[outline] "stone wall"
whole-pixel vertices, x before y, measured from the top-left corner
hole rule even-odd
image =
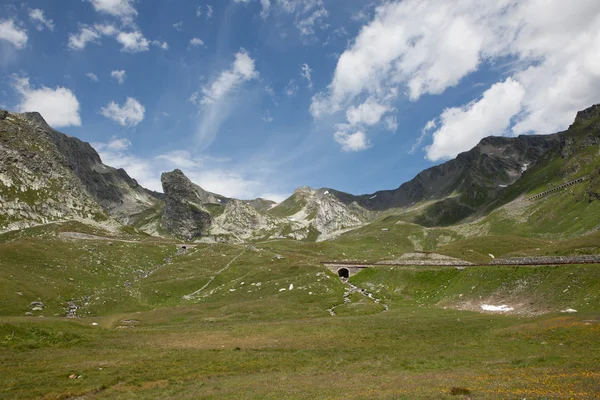
[[[573,264],[600,263],[600,255],[580,255],[578,256],[550,256],[528,257],[502,258],[493,260],[489,265],[536,265],[559,264]]]

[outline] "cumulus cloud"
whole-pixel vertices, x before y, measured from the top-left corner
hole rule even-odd
[[[62,87],[57,87],[54,89],[43,86],[36,89],[30,83],[29,78],[12,75],[12,86],[20,96],[20,102],[16,107],[17,111],[22,112],[31,112],[35,111],[40,113],[49,125],[56,128],[81,125],[81,119],[79,114],[80,104],[74,93],[69,89]]]
[[[116,26],[109,24],[97,24],[93,26],[85,25],[81,25],[79,33],[70,33],[68,39],[68,47],[72,50],[84,50],[88,43],[99,43],[101,36],[114,36],[117,32]]]
[[[130,19],[134,17],[138,14],[132,4],[135,0],[89,0],[97,12],[117,17],[124,19]]]
[[[20,49],[24,48],[26,45],[28,40],[28,36],[25,29],[21,28],[17,25],[16,25],[14,20],[11,19],[7,20],[0,20],[0,40],[3,40],[9,42],[17,48]]]
[[[89,72],[90,73],[86,73],[86,75],[91,81],[95,82],[99,82],[99,79],[96,74]]]
[[[46,28],[51,31],[55,30],[54,29],[54,24],[52,19],[48,19],[45,15],[43,10],[39,9],[29,9],[29,17],[32,22],[35,26],[38,31],[42,31],[45,27]]]
[[[334,140],[341,145],[341,150],[345,152],[355,152],[365,150],[370,147],[370,143],[366,135],[363,131],[358,130],[353,132],[349,131],[350,127],[344,125],[340,125],[334,135]]]
[[[144,36],[139,30],[135,30],[130,32],[119,32],[117,36],[116,35],[116,40],[123,46],[121,51],[126,52],[134,53],[148,51],[150,42]]]
[[[235,60],[230,68],[221,72],[217,78],[209,85],[203,88],[203,97],[200,103],[206,105],[213,104],[246,82],[258,78],[258,73],[255,68],[255,62],[243,48],[235,55]]]
[[[124,70],[113,70],[111,73],[111,77],[117,80],[119,84],[123,84],[125,80],[126,75],[126,71]]]
[[[139,101],[134,98],[128,97],[122,107],[112,100],[106,107],[102,107],[100,113],[104,116],[116,122],[122,126],[129,127],[133,127],[139,124],[144,118],[145,112],[145,108]]]
[[[371,97],[357,107],[350,107],[347,111],[346,115],[348,122],[352,125],[374,125],[380,122],[381,119],[384,114],[389,111],[389,107],[378,103],[373,97]]]
[[[173,26],[176,30],[181,31],[183,30],[183,21],[179,21],[179,22],[173,24]]]
[[[199,47],[204,46],[204,42],[199,38],[195,37],[190,40],[190,45],[194,46],[195,47]]]
[[[472,102],[464,106],[446,109],[440,117],[440,128],[433,133],[433,143],[426,148],[427,157],[431,162],[454,157],[460,152],[473,147],[484,137],[490,135],[501,135],[509,128],[511,120],[520,110],[525,93],[523,86],[509,77],[506,81],[495,84],[484,93],[481,99]],[[433,129],[430,121],[424,130]]]
[[[163,50],[168,50],[169,48],[169,46],[167,42],[166,41],[154,40],[151,43],[151,44],[160,48]]]
[[[400,95],[417,102],[424,94],[436,95],[457,84],[466,76],[479,69],[484,64],[509,59],[514,61],[505,70],[524,92],[512,133],[530,132],[548,133],[565,128],[572,120],[576,111],[600,100],[600,59],[597,55],[600,43],[600,2],[593,0],[582,0],[574,3],[557,0],[505,0],[497,2],[482,2],[475,0],[462,0],[451,2],[440,0],[406,0],[385,2],[375,9],[374,15],[340,56],[331,82],[326,90],[314,95],[310,110],[316,119],[353,107],[365,97],[375,97],[380,104],[388,104]],[[507,118],[499,107],[494,111],[486,113],[491,123],[482,125],[491,129],[482,135],[494,134],[495,121]],[[384,97],[392,88],[398,94],[384,101]],[[432,158],[437,155],[437,145],[432,147]],[[471,103],[459,108],[470,109]],[[515,94],[507,90],[506,95]],[[503,87],[507,82],[499,82]]]

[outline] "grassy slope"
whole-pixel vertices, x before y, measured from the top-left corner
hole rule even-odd
[[[403,224],[392,218],[333,242],[303,243],[282,240],[257,244],[255,249],[229,245],[200,245],[177,256],[175,244],[121,235],[122,240],[142,239],[137,243],[59,239],[56,232],[89,229],[72,225],[34,229],[0,236],[2,263],[0,285],[0,398],[65,398],[87,394],[91,398],[449,398],[452,387],[468,388],[476,398],[523,397],[589,397],[598,390],[600,342],[600,279],[598,266],[519,268],[476,267],[460,271],[453,268],[380,268],[367,270],[351,278],[353,282],[372,291],[390,305],[390,312],[358,295],[350,295],[352,302],[341,306],[344,284],[317,264],[320,257],[361,253],[360,238],[371,237],[372,257],[381,257],[390,251],[400,253],[411,246],[405,235],[428,235],[419,227]],[[489,315],[443,308],[490,300],[524,304],[532,311],[551,311],[547,315],[535,317]],[[86,318],[74,320],[61,319],[63,300],[100,292],[100,300],[79,310]],[[47,305],[42,318],[24,316],[28,303],[41,297]],[[161,262],[168,256],[173,261],[146,278],[135,280],[138,271]],[[594,240],[555,243],[558,252],[587,248]],[[495,243],[509,251],[528,251],[538,240],[516,248],[517,241]],[[204,286],[214,276],[214,281],[191,301],[182,298]],[[567,307],[579,309],[578,315],[565,315],[554,312]],[[332,318],[326,310],[336,305],[339,315]],[[82,374],[82,379],[68,380],[71,373]],[[217,273],[238,255],[229,268]],[[276,252],[286,258],[275,261]],[[477,255],[488,250],[481,246]]]

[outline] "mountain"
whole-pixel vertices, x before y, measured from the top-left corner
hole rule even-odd
[[[579,234],[594,227],[594,220],[584,217],[595,211],[600,199],[600,104],[579,112],[569,130],[551,135],[484,138],[472,149],[459,155],[454,159],[425,170],[397,188],[358,196],[327,188],[316,189],[301,187],[280,204],[263,199],[239,200],[212,193],[195,184],[179,169],[162,174],[163,193],[152,192],[142,187],[123,170],[104,165],[98,154],[89,144],[52,129],[38,113],[16,113],[0,110],[0,231],[12,230],[57,221],[76,219],[92,224],[100,223],[121,229],[130,226],[148,234],[189,240],[224,241],[238,242],[284,238],[313,241],[330,239],[389,215],[399,215],[403,221],[426,227],[446,226],[484,221],[489,231],[502,232],[508,228],[523,232],[526,220],[530,231],[536,230],[533,215],[537,216],[538,229],[552,231],[549,217],[559,228],[554,231]],[[576,179],[582,182],[566,193],[558,192],[540,202],[523,203],[525,199]]]
[[[596,144],[600,133],[599,125],[600,105],[596,105],[578,113],[575,122],[567,131],[550,135],[523,135],[516,137],[485,137],[471,150],[461,153],[454,159],[423,171],[414,178],[393,190],[384,190],[369,194],[357,196],[331,189],[328,190],[346,205],[355,203],[369,210],[380,211],[398,208],[410,208],[417,205],[427,205],[424,212],[414,218],[414,222],[427,226],[448,225],[461,221],[468,217],[488,212],[532,188],[524,187],[518,193],[508,188],[516,184],[531,169],[541,169],[545,165],[559,159],[576,163],[575,148],[576,138],[585,138],[579,146],[579,150],[586,149]],[[563,180],[567,180],[580,170],[581,165],[568,172],[562,172]]]
[[[39,113],[16,113],[0,110],[0,202],[2,213],[0,217],[0,230],[9,230],[57,220],[80,218],[95,221],[113,219],[127,225],[130,216],[154,205],[160,201],[148,191],[142,187],[122,169],[115,169],[103,164],[98,154],[89,144],[56,131],[46,123]]]

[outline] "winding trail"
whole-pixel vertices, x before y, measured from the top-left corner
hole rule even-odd
[[[184,300],[189,300],[193,299],[196,295],[205,289],[223,272],[229,268],[232,263],[236,261],[239,257],[243,255],[246,250],[245,248],[244,248],[241,253],[236,256],[231,260],[226,265],[213,276],[211,278],[204,286],[190,294],[182,296]]]
[[[383,308],[382,312],[388,311],[389,307],[387,304],[383,303],[381,299],[375,297],[372,293],[353,284],[349,282],[348,278],[339,278],[348,287],[345,291],[343,296],[344,300],[343,303],[337,305],[327,310],[333,316],[337,315],[334,309],[340,306],[351,302],[349,296],[353,293],[359,293],[368,298],[372,300],[375,304],[380,304]]]

